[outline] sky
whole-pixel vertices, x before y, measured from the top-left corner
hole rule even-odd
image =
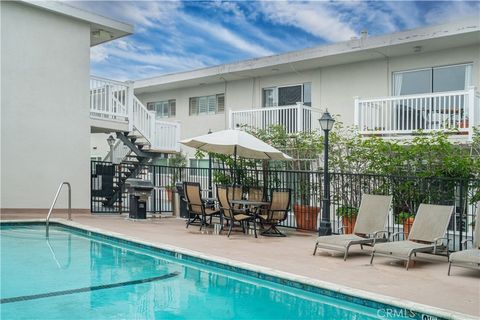
[[[363,29],[367,29],[369,36],[378,35],[475,16],[480,19],[480,1],[340,1],[129,1],[68,1],[70,5],[134,25],[135,31],[133,35],[91,48],[91,74],[118,80],[138,80],[166,74],[202,68],[225,63],[277,54],[347,40],[359,35]]]

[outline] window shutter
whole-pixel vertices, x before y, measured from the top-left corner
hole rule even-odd
[[[223,113],[225,109],[225,98],[224,94],[219,94],[216,96],[217,108],[217,113]]]
[[[208,107],[208,113],[211,114],[215,114],[216,112],[216,104],[217,106],[216,96],[208,96],[208,103],[207,101]]]
[[[193,97],[195,98],[190,98],[189,109],[189,115],[198,115],[198,109],[197,98]]]
[[[175,117],[176,115],[176,101],[174,98],[173,100],[169,100],[170,110],[170,117]]]

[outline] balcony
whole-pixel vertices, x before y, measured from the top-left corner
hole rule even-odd
[[[294,133],[298,132],[311,131],[319,128],[318,118],[319,119],[321,115],[320,110],[298,103],[297,105],[289,106],[263,108],[259,108],[248,110],[234,111],[230,111],[229,118],[229,128],[247,127],[253,129],[266,129],[273,125],[282,125],[288,133]]]
[[[355,98],[355,114],[354,123],[358,129],[360,134],[364,136],[380,136],[403,137],[413,136],[420,131],[425,132],[447,132],[463,140],[471,141],[474,127],[480,125],[480,96],[473,86],[469,90],[412,95],[367,99]]]
[[[135,131],[141,134],[146,141],[152,151],[164,152],[167,153],[180,151],[179,141],[180,139],[180,123],[176,122],[162,121],[156,119],[155,112],[149,111],[134,94],[133,86],[133,82],[121,82],[94,76],[90,77],[90,116],[92,120],[98,120],[102,121],[102,126],[105,130],[116,131]]]

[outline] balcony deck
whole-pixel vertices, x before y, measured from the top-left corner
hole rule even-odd
[[[161,245],[169,245],[183,248],[209,255],[261,266],[310,278],[388,296],[394,299],[404,299],[431,306],[468,314],[472,316],[480,317],[480,275],[478,271],[461,268],[452,269],[452,276],[447,276],[447,263],[445,257],[436,257],[419,255],[419,260],[409,271],[405,271],[402,263],[394,260],[379,257],[373,266],[369,265],[368,247],[363,253],[359,248],[353,248],[348,260],[344,262],[341,256],[322,253],[312,256],[316,235],[312,233],[297,232],[292,229],[287,229],[288,234],[287,238],[272,238],[247,236],[235,231],[229,239],[224,235],[213,235],[210,227],[206,233],[200,233],[197,225],[186,229],[183,219],[169,218],[158,218],[135,222],[127,220],[122,216],[94,216],[90,214],[73,214],[73,221],[88,227],[97,228]],[[2,213],[2,220],[45,218],[45,214],[14,212]],[[55,212],[53,216],[66,219],[66,215]]]
[[[294,133],[314,130],[319,128],[318,120],[321,115],[320,110],[298,103],[297,105],[262,108],[257,108],[248,110],[230,111],[229,118],[229,128],[234,129],[234,128],[245,127],[252,129],[261,130],[266,129],[273,125],[282,125],[288,133]]]
[[[180,139],[180,122],[175,122],[163,121],[157,120],[154,112],[150,111],[135,97],[133,89],[133,82],[120,82],[95,76],[91,76],[90,83],[90,113],[92,132],[122,132],[135,130],[141,134],[146,140],[150,146],[151,150],[168,153],[180,151],[179,141]]]
[[[429,133],[440,132],[447,132],[458,139],[470,141],[473,135],[473,128],[480,125],[480,94],[472,87],[467,90],[426,94],[410,95],[368,99],[355,99],[355,125],[362,136],[410,137],[421,132]]]

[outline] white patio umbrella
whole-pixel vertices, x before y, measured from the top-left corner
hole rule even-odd
[[[230,130],[224,130],[180,141],[184,145],[198,149],[207,152],[229,155],[233,155],[235,160],[237,156],[252,159],[275,160],[292,160],[292,158],[261,140],[241,130]]]

